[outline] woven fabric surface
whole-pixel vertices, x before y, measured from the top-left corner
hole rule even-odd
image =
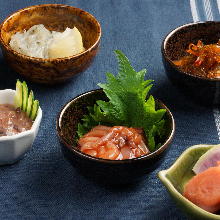
[[[160,170],[168,168],[185,149],[194,144],[218,144],[219,140],[213,109],[200,106],[193,103],[190,99],[185,97],[174,88],[166,76],[162,63],[160,49],[162,40],[168,32],[180,25],[193,21],[191,10],[190,1],[164,0],[55,0],[48,1],[37,0],[0,0],[0,17],[1,21],[14,11],[31,5],[49,3],[62,3],[81,8],[93,14],[100,22],[102,29],[102,37],[100,50],[92,65],[84,72],[78,75],[68,82],[60,85],[49,87],[27,82],[34,91],[43,111],[43,117],[39,132],[32,148],[21,161],[13,165],[0,167],[0,219],[127,219],[145,219],[158,220],[187,219],[185,215],[178,209],[159,180],[157,174]],[[69,100],[77,95],[97,87],[97,82],[105,82],[105,72],[117,73],[117,63],[113,52],[116,48],[122,50],[130,60],[136,70],[148,69],[147,77],[154,80],[153,95],[164,102],[168,106],[175,117],[176,125],[176,131],[174,139],[169,151],[160,167],[146,176],[145,180],[135,185],[124,187],[107,187],[93,182],[78,174],[76,170],[64,159],[60,149],[60,145],[56,132],[56,117],[62,106]],[[17,77],[22,80],[19,75],[13,72],[0,54],[0,89],[14,88]]]

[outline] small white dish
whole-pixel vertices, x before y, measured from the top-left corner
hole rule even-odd
[[[0,165],[12,164],[16,162],[21,159],[24,155],[31,147],[33,143],[38,132],[39,127],[42,117],[42,111],[40,107],[39,108],[38,113],[36,118],[30,130],[25,131],[11,136],[1,136],[0,139]],[[3,90],[0,90],[0,104],[14,104],[14,100],[15,90],[7,89]]]

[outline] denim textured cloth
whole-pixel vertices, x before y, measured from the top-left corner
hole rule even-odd
[[[160,49],[162,40],[167,33],[178,26],[193,21],[190,5],[190,1],[164,0],[58,0],[45,1],[41,0],[0,0],[0,17],[1,21],[12,12],[30,5],[49,3],[62,3],[81,8],[91,13],[99,20],[102,27],[102,37],[100,51],[91,66],[84,72],[78,75],[68,82],[60,85],[49,87],[27,82],[34,91],[43,111],[43,117],[39,132],[32,148],[21,161],[13,165],[0,167],[0,219],[127,219],[142,219],[159,220],[187,219],[185,215],[178,209],[159,180],[157,174],[160,170],[168,168],[187,147],[199,143],[215,144],[219,143],[213,109],[196,105],[192,101],[185,97],[174,88],[166,76],[162,63]],[[94,183],[82,176],[63,158],[55,127],[57,114],[66,102],[77,95],[89,90],[97,88],[97,82],[105,82],[105,72],[117,73],[117,63],[113,52],[116,48],[122,50],[127,56],[136,70],[147,68],[148,72],[147,77],[153,79],[155,84],[152,90],[153,95],[164,102],[171,109],[176,121],[176,130],[175,137],[168,153],[162,165],[156,170],[146,176],[145,180],[136,185],[124,187],[108,187]],[[15,88],[16,78],[23,79],[11,70],[0,55],[0,89]]]

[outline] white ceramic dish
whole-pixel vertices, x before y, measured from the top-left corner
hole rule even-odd
[[[39,127],[42,117],[42,111],[40,107],[39,106],[38,114],[30,130],[22,132],[18,134],[10,136],[4,136],[0,137],[0,165],[12,164],[14,163],[23,157],[26,152],[30,149],[33,143],[38,132]],[[14,100],[15,90],[7,89],[5,90],[0,90],[0,104],[14,104]]]

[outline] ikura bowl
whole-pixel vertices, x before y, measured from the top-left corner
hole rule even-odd
[[[196,145],[191,147],[184,151],[176,161],[169,169],[161,171],[158,173],[159,178],[165,186],[168,192],[180,208],[191,218],[206,220],[212,220],[216,219],[220,220],[220,215],[210,213],[202,209],[191,202],[182,195],[185,184],[195,175],[192,170],[193,167],[200,157],[208,150],[217,145]]]
[[[46,4],[44,5],[37,5],[28,7],[17,11],[5,19],[1,25],[0,36],[0,42],[4,57],[5,57],[9,64],[15,71],[31,81],[44,84],[54,84],[66,81],[75,75],[87,69],[92,62],[98,51],[101,37],[101,28],[99,22],[89,13],[78,8],[66,5],[58,4]],[[49,30],[63,32],[68,27],[70,28],[77,27],[82,36],[85,51],[81,53],[68,57],[49,59],[37,58],[24,55],[13,50],[9,45],[12,34],[13,35],[17,32],[22,32],[37,24],[43,24]]]
[[[161,147],[155,151],[147,155],[133,159],[120,160],[110,160],[92,157],[83,153],[79,150],[75,139],[76,135],[77,126],[83,116],[88,113],[87,108],[89,106],[93,106],[98,99],[107,100],[107,99],[103,91],[100,89],[87,92],[74,98],[65,104],[58,116],[57,121],[57,132],[61,144],[64,157],[70,161],[72,165],[78,169],[84,175],[91,178],[96,181],[111,184],[123,184],[135,182],[145,176],[159,166],[162,161],[173,138],[175,127],[174,119],[168,108],[160,101],[156,101],[157,107],[166,109],[165,120],[166,118],[166,136]]]
[[[182,26],[178,27],[170,32],[164,39],[161,46],[162,57],[165,70],[168,77],[174,85],[188,97],[188,98],[193,100],[193,101],[203,105],[207,105],[220,104],[220,78],[216,78],[210,79],[192,75],[179,69],[172,61],[177,60],[183,56],[186,55],[185,51],[188,47],[190,43],[196,44],[200,39],[205,44],[210,44],[217,43],[220,38],[220,22],[209,21],[207,22],[203,22],[186,24]]]
[[[23,158],[26,152],[30,150],[38,132],[42,116],[42,111],[40,107],[39,108],[38,113],[36,118],[34,121],[32,126],[30,130],[25,131],[11,136],[1,136],[0,139],[0,165],[3,165],[12,164]],[[14,100],[15,90],[7,89],[5,90],[0,90],[0,104],[14,104]]]

